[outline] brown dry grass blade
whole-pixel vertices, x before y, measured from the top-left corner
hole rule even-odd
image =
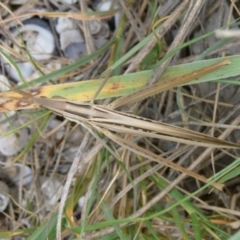
[[[22,18],[27,18],[36,16],[52,18],[63,17],[72,18],[77,20],[86,21],[104,19],[109,18],[115,15],[119,10],[120,9],[110,9],[112,10],[101,12],[44,12],[38,11],[40,12],[32,12],[28,13],[18,16],[16,16],[3,20],[0,21],[0,24],[5,24],[11,22],[15,20],[18,20]]]
[[[131,94],[119,98],[113,102],[106,106],[110,109],[115,109],[121,106],[134,103],[138,101],[162,92],[170,89],[174,87],[179,86],[186,83],[191,80],[195,79],[206,74],[214,71],[226,65],[230,64],[230,60],[229,59],[225,59],[225,60],[219,62],[215,64],[210,65],[210,66],[191,73],[185,76],[172,79],[172,80],[167,82],[159,83],[143,88],[143,89]]]

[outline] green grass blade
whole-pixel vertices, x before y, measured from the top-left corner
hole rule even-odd
[[[54,213],[51,217],[51,218],[45,221],[32,235],[27,238],[27,240],[38,240],[49,239],[47,240],[55,239],[56,231],[56,227],[58,214],[56,213]]]

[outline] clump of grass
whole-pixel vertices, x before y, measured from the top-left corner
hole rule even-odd
[[[2,214],[10,223],[0,235],[4,238],[20,235],[33,239],[77,238],[88,239],[204,239],[227,239],[235,233],[234,225],[238,220],[238,215],[236,202],[227,200],[235,198],[237,189],[233,184],[238,178],[239,167],[237,133],[239,118],[235,99],[221,97],[222,93],[236,94],[238,82],[234,79],[239,75],[240,55],[230,56],[220,59],[223,50],[233,39],[218,40],[199,55],[185,54],[184,50],[190,52],[192,45],[205,41],[215,33],[213,31],[194,38],[191,36],[199,29],[199,25],[191,25],[192,12],[198,17],[201,7],[198,0],[193,8],[186,0],[175,8],[163,23],[158,24],[161,20],[157,13],[161,10],[158,1],[139,1],[138,3],[119,1],[123,12],[123,18],[112,34],[112,39],[102,48],[77,61],[67,64],[59,70],[51,72],[18,87],[28,93],[30,88],[44,83],[45,87],[38,87],[39,92],[36,97],[44,96],[54,100],[53,96],[64,97],[70,101],[92,101],[102,113],[121,114],[132,117],[133,126],[136,119],[131,114],[160,122],[159,127],[165,128],[160,139],[151,137],[158,131],[152,132],[149,121],[144,121],[149,131],[136,135],[134,126],[126,129],[127,123],[121,123],[105,127],[93,124],[90,117],[83,121],[74,118],[74,113],[68,114],[54,105],[42,105],[50,110],[29,111],[22,110],[20,115],[27,114],[30,119],[27,124],[32,124],[32,134],[27,146],[12,162],[26,160],[35,172],[33,199],[25,191],[21,200],[29,202],[24,209],[19,203],[12,205],[12,212]],[[61,179],[64,190],[59,204],[49,213],[44,207],[48,201],[39,194],[41,179],[49,176],[51,180],[56,176]],[[16,109],[16,102],[27,100],[17,90],[0,95],[9,99],[8,105],[1,105],[3,109]],[[193,79],[196,72],[207,68],[221,60],[229,62],[229,64],[200,77]],[[71,82],[72,77],[79,76],[79,68],[87,70],[85,81],[73,83],[63,83],[61,79]],[[163,85],[151,97],[145,85],[153,85],[156,81]],[[46,127],[53,119],[58,120],[59,127],[50,134],[46,132]],[[30,228],[14,224],[16,219],[21,220],[26,218],[31,224]],[[190,171],[198,176],[202,175],[209,180],[205,184],[197,178],[185,176]],[[169,66],[173,57],[173,63],[211,58],[177,66]],[[144,88],[142,97],[134,101],[131,94]],[[180,28],[175,38],[168,39],[176,23]],[[107,62],[91,75],[96,65],[105,56]],[[69,143],[68,139],[75,131],[79,131],[77,141]],[[69,153],[67,160],[64,152],[73,146],[76,150],[74,156]],[[187,169],[179,172],[170,166],[172,162]],[[222,192],[212,187],[216,183],[226,185]],[[67,173],[58,172],[59,168],[66,165],[71,166]],[[1,50],[10,63],[14,65],[13,58]],[[63,127],[65,132],[56,142],[56,135],[61,133]],[[170,165],[163,164],[157,159],[165,159]],[[169,128],[174,136],[169,140]],[[28,108],[36,107],[33,100]],[[123,129],[116,134],[116,127]],[[192,144],[185,144],[190,137]],[[211,91],[202,92],[203,87]],[[55,112],[64,118],[56,117]],[[182,126],[180,131],[175,125]],[[218,59],[212,59],[217,53]],[[67,14],[58,13],[59,17]],[[102,79],[89,81],[98,77]],[[225,21],[221,27],[229,23]],[[203,144],[198,146],[201,139]],[[193,80],[187,84],[186,80]],[[180,83],[179,78],[185,81]],[[115,99],[121,96],[120,101]],[[230,26],[237,25],[233,22]],[[186,40],[187,35],[191,40]]]

